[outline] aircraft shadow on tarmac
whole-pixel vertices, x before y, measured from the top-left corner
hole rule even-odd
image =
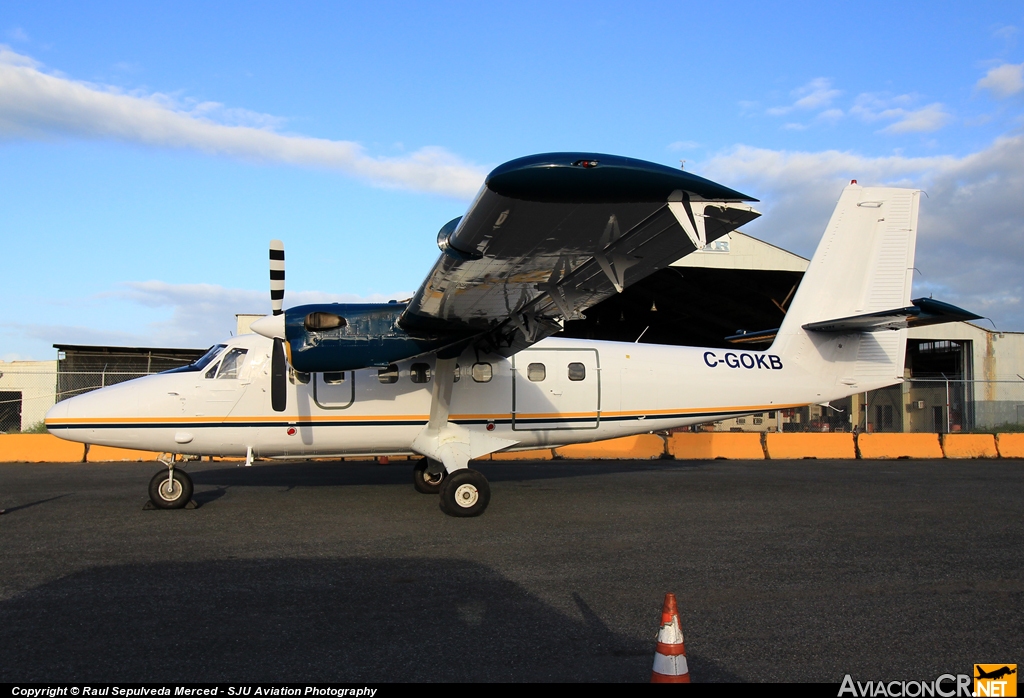
[[[650,640],[640,640],[612,632],[579,596],[574,596],[582,618],[561,613],[484,565],[459,560],[346,558],[325,560],[295,559],[220,560],[207,562],[130,564],[94,568],[48,583],[0,603],[0,624],[8,641],[0,644],[0,681],[140,681],[167,682],[278,681],[355,682],[402,681],[647,681],[651,673],[658,609],[652,609]],[[690,658],[707,679],[732,679],[700,656]]]
[[[257,464],[251,467],[238,466],[216,467],[215,462],[186,467],[195,485],[215,485],[219,487],[242,486],[264,486],[282,488],[305,487],[328,487],[352,485],[384,485],[411,484],[413,462],[401,462],[380,466],[374,463],[316,462]],[[482,472],[490,482],[526,481],[600,475],[651,469],[694,469],[698,464],[656,460],[614,462],[556,461],[501,463],[486,462],[470,465]],[[197,495],[196,502],[203,503]]]

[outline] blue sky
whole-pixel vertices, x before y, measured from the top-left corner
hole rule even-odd
[[[9,1],[0,6],[0,231],[6,264],[0,287],[7,301],[0,316],[0,359],[52,359],[54,342],[206,346],[234,329],[233,313],[267,310],[266,248],[269,238],[284,239],[288,258],[288,304],[331,298],[387,299],[413,292],[436,256],[435,231],[464,209],[488,169],[518,156],[560,149],[606,152],[677,165],[757,197],[764,216],[745,230],[806,256],[811,253],[845,181],[924,188],[915,292],[957,303],[990,317],[1000,329],[1024,331],[1024,6],[1020,2],[892,3],[523,3],[512,5],[395,3],[54,3]]]

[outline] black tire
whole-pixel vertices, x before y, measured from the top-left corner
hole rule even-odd
[[[168,493],[168,470],[164,469],[152,477],[149,487],[149,493],[150,499],[154,506],[161,509],[177,509],[184,508],[191,500],[193,492],[193,483],[189,475],[182,470],[175,468],[173,472],[173,479],[171,483],[171,491]]]
[[[446,514],[456,517],[471,517],[478,516],[483,513],[489,504],[490,494],[489,484],[484,476],[477,471],[470,469],[461,469],[447,476],[442,484],[440,495],[440,507]]]
[[[440,465],[441,471],[439,475],[433,475],[427,472],[429,464],[428,459],[424,457],[418,461],[413,470],[413,484],[417,492],[425,494],[438,494],[440,491],[447,474],[445,469]]]

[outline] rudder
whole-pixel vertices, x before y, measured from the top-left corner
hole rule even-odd
[[[803,326],[811,323],[904,307],[910,303],[920,194],[918,190],[859,186],[852,184],[845,188],[780,328],[771,350],[823,378],[832,374],[853,393],[895,383],[903,376],[907,330],[883,330],[875,332],[828,333],[805,330]]]

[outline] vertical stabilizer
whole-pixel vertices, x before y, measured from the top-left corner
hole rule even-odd
[[[891,384],[902,378],[906,347],[906,330],[885,330],[844,334],[809,331],[802,326],[812,323],[905,307],[910,304],[920,194],[919,190],[867,187],[852,184],[845,188],[781,326],[772,350],[821,377],[835,376],[836,381],[849,387],[851,393]]]

